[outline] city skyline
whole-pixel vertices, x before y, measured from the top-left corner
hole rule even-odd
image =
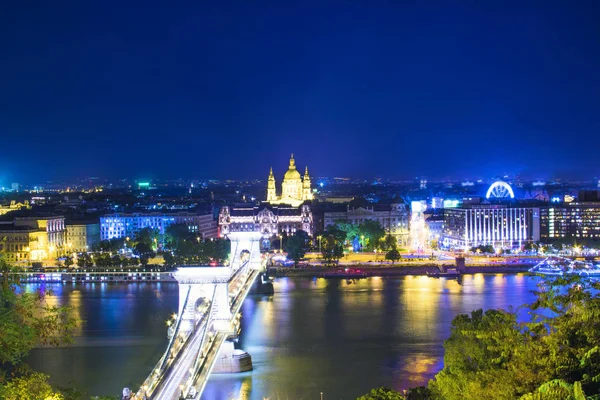
[[[265,179],[265,166],[284,165],[291,151],[317,176],[376,177],[406,179],[423,175],[431,179],[519,175],[537,178],[599,176],[593,153],[600,143],[598,116],[600,96],[592,89],[599,86],[598,11],[593,2],[581,2],[576,8],[562,2],[546,8],[547,3],[459,4],[388,4],[385,8],[364,3],[265,4],[239,7],[204,3],[178,8],[155,3],[141,9],[108,6],[99,10],[88,4],[42,5],[34,9],[15,3],[5,6],[0,18],[5,62],[0,67],[2,78],[0,108],[2,137],[18,146],[0,158],[2,182],[71,179],[87,176],[168,178]]]

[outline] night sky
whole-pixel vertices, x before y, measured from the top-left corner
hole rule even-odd
[[[302,171],[307,163],[312,175],[401,178],[490,177],[505,173],[544,178],[569,175],[589,179],[600,174],[600,5],[598,1],[380,1],[224,1],[183,3],[149,0],[140,2],[110,1],[3,1],[0,7],[0,181],[26,182],[96,176],[115,178],[265,178],[272,164],[279,181],[292,151]]]

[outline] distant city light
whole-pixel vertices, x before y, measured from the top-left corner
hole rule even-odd
[[[149,187],[150,183],[148,182],[139,182],[138,185],[140,188],[143,187]]]
[[[443,201],[443,208],[455,208],[459,206],[460,202],[459,200],[455,200],[455,199],[452,200],[448,199]]]

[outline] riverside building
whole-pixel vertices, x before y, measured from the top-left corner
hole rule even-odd
[[[475,246],[486,245],[491,245],[497,248],[519,248],[529,242],[536,242],[540,240],[540,208],[534,207],[522,207],[510,205],[486,204],[464,204],[463,206],[444,210],[444,224],[441,241],[442,245],[447,248],[460,249],[468,249]]]

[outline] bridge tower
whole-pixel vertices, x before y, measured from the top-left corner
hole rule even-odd
[[[212,301],[211,316],[215,324],[221,328],[226,328],[222,326],[222,321],[227,321],[228,325],[231,318],[231,313],[229,310],[228,281],[230,277],[230,267],[215,267],[211,268],[203,267],[179,267],[174,275],[179,283],[179,307],[178,314],[181,318],[179,330],[183,332],[194,330],[196,319],[201,315],[197,311],[198,307],[202,307],[202,301]]]

